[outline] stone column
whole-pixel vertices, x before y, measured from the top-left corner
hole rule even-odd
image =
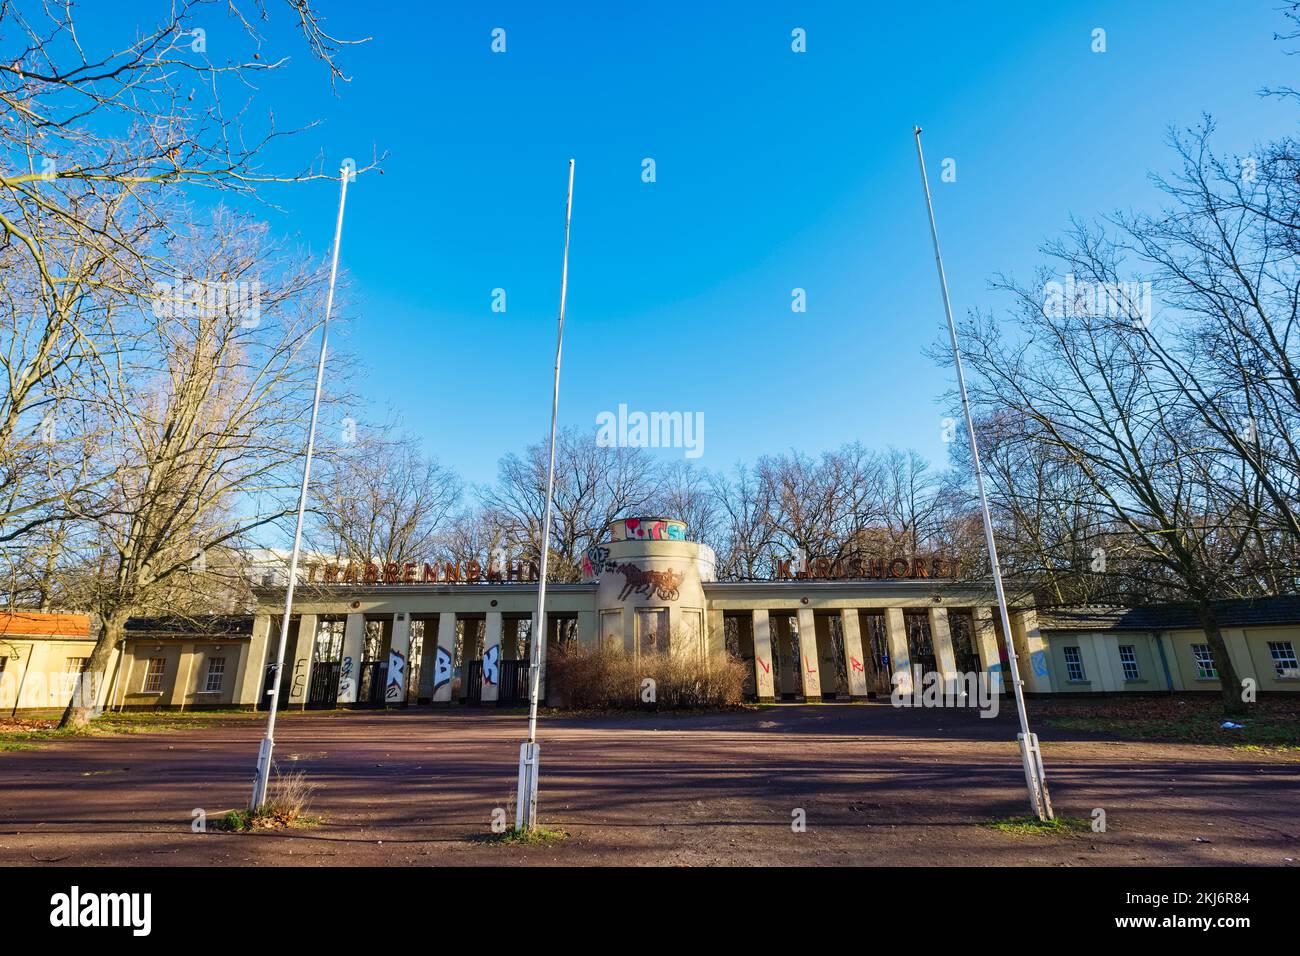
[[[297,634],[292,655],[286,654],[285,667],[286,671],[280,681],[289,681],[289,690],[288,704],[304,709],[309,693],[314,647],[318,625],[317,614],[304,614],[299,617]]]
[[[360,667],[363,649],[365,626],[365,615],[360,613],[349,613],[346,618],[341,654],[340,677],[338,689],[337,702],[341,704],[353,704],[357,702]]]
[[[707,655],[722,654],[726,648],[723,610],[711,608],[705,611],[706,623],[706,638],[704,644],[704,653]]]
[[[987,677],[990,693],[997,694],[1007,689],[1004,684],[1003,671],[994,625],[992,608],[987,607],[975,607],[973,611],[974,631],[981,667]]]
[[[771,702],[775,700],[775,689],[769,612],[765,609],[757,609],[752,612],[752,629],[755,665],[755,682],[757,697],[760,702]]]
[[[809,608],[800,608],[797,613],[800,648],[802,689],[805,700],[811,702],[821,700],[821,684],[819,670],[820,663],[816,639],[814,612]]]
[[[908,649],[903,611],[901,608],[886,608],[884,616],[889,653],[892,688],[904,694],[911,694],[913,687],[910,657]]]
[[[410,645],[410,624],[409,613],[399,612],[394,615],[392,624],[385,692],[385,702],[387,706],[406,706],[406,683],[408,660]]]
[[[847,608],[841,610],[841,622],[849,691],[851,700],[865,700],[868,693],[865,669],[865,658],[862,650],[859,615],[857,609]]]
[[[264,683],[272,633],[273,617],[268,614],[259,614],[254,619],[251,638],[244,657],[233,703],[239,706],[257,706],[265,702],[260,700]],[[278,641],[278,629],[274,634],[274,639]]]
[[[1024,691],[1032,693],[1051,693],[1050,664],[1046,643],[1038,627],[1036,611],[1030,609],[1010,612],[1014,644],[1019,660],[1021,677],[1024,682]]]
[[[947,608],[931,606],[928,610],[928,617],[932,644],[936,658],[936,664],[946,692],[956,678],[957,668]]]
[[[500,611],[489,610],[486,614],[486,621],[482,659],[482,685],[481,703],[486,704],[495,704],[499,698],[501,655],[502,615]]]
[[[443,612],[439,615],[436,647],[433,665],[434,670],[432,699],[435,704],[447,704],[451,703],[453,672],[454,650],[456,635],[456,616],[454,612]]]

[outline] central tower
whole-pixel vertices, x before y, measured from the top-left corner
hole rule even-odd
[[[584,580],[597,583],[598,639],[636,654],[706,654],[705,598],[701,582],[714,580],[715,556],[710,547],[686,540],[686,523],[664,517],[622,518],[610,524],[605,542],[589,548],[584,558]]]

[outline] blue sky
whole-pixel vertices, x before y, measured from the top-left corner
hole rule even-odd
[[[332,33],[373,39],[342,54],[353,81],[332,96],[320,67],[304,54],[276,9],[267,50],[292,48],[295,61],[258,93],[282,126],[320,119],[322,125],[280,145],[272,158],[286,165],[387,151],[384,176],[363,176],[350,193],[342,260],[351,280],[345,347],[360,359],[357,385],[370,404],[355,417],[377,420],[391,412],[436,455],[472,481],[491,481],[498,457],[546,434],[568,158],[577,160],[561,422],[594,430],[597,413],[618,407],[705,413],[704,467],[717,468],[793,447],[813,454],[849,441],[911,448],[942,465],[941,400],[951,376],[921,353],[941,332],[942,315],[910,128],[922,125],[955,309],[995,306],[986,281],[999,270],[1027,277],[1040,258],[1035,249],[1074,216],[1147,206],[1156,198],[1146,174],[1169,167],[1166,127],[1191,125],[1207,110],[1220,121],[1219,148],[1237,152],[1294,129],[1295,106],[1258,97],[1259,87],[1292,79],[1297,64],[1272,37],[1285,24],[1273,3],[1221,2],[972,5],[827,3],[492,4],[320,2]],[[332,232],[336,188],[321,183],[276,191],[272,225],[324,255]],[[791,52],[791,29],[807,30],[807,53]],[[955,158],[957,182],[939,182],[939,163]],[[807,289],[807,313],[789,309],[794,287]],[[505,28],[507,53],[491,53],[491,30]],[[507,313],[491,312],[492,289],[506,289]],[[1091,52],[1091,30],[1106,29],[1107,52]],[[640,180],[645,157],[656,161],[657,183]]]

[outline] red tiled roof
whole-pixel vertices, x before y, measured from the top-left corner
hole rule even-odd
[[[31,612],[0,612],[0,636],[13,637],[86,638],[90,638],[90,619],[86,615]]]

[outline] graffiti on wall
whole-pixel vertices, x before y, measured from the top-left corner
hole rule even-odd
[[[355,679],[353,671],[353,657],[345,656],[342,662],[339,683],[337,699],[344,702],[351,702],[356,700],[356,692]]]
[[[629,518],[611,524],[611,540],[615,541],[634,540],[662,540],[685,541],[686,524],[682,521],[659,519]]]
[[[449,683],[452,677],[452,658],[450,652],[442,647],[438,647],[435,652],[434,665],[434,682],[433,686],[435,691]]]
[[[306,666],[307,662],[306,658],[298,658],[294,667],[294,673],[291,691],[291,697],[296,698],[301,697],[305,691],[306,673]]]
[[[1032,666],[1034,674],[1039,677],[1048,677],[1048,668],[1046,655],[1044,651],[1039,650],[1033,652],[1030,656]]]
[[[500,645],[494,645],[486,649],[482,661],[483,683],[489,685],[498,685],[499,675]]]
[[[406,656],[399,651],[390,649],[387,673],[387,683],[385,691],[385,699],[387,703],[401,703],[404,698]]]
[[[631,594],[641,594],[667,601],[675,601],[680,597],[679,587],[684,578],[683,573],[668,569],[664,571],[645,570],[631,563],[609,565],[612,570],[623,575],[626,581],[619,596],[619,601],[626,600]]]
[[[587,549],[583,559],[583,572],[585,577],[592,578],[598,577],[606,567],[609,557],[609,549],[601,546],[592,546]]]

